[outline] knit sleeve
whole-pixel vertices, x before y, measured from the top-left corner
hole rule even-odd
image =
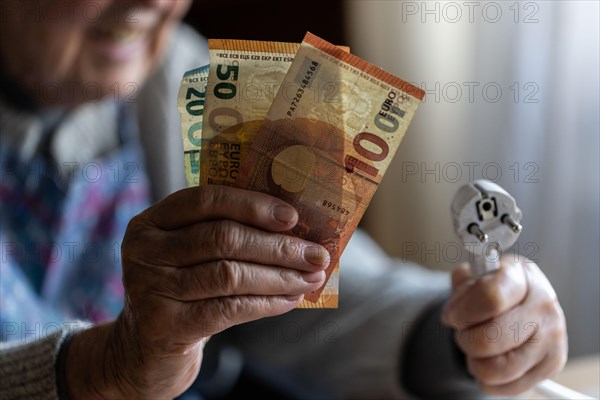
[[[56,368],[57,362],[63,346],[68,343],[71,336],[82,328],[68,329],[67,327],[35,340],[24,342],[16,341],[5,343],[0,343],[0,390],[0,398],[4,400],[30,399],[49,400],[63,399],[65,395],[58,395],[65,390],[59,390],[60,382],[65,382],[60,375],[64,368]]]

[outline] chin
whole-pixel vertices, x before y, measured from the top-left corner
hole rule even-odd
[[[102,76],[98,81],[98,88],[100,88],[104,99],[109,98],[116,102],[118,101],[131,103],[137,102],[140,91],[151,70],[151,66],[146,63],[136,63],[129,65],[121,66],[114,68],[110,71]],[[90,99],[83,99],[89,102]]]
[[[127,62],[109,62],[93,55],[85,58],[80,64],[77,72],[70,74],[62,79],[62,89],[59,97],[46,95],[42,96],[44,104],[60,104],[72,107],[88,103],[94,103],[104,100],[110,100],[117,102],[135,103],[145,81],[156,63],[157,57],[149,57],[145,55]]]
[[[148,44],[145,52],[125,61],[116,60],[95,54],[91,54],[86,65],[82,65],[81,71],[85,73],[79,81],[88,83],[82,85],[81,95],[76,99],[77,103],[95,102],[101,99],[111,99],[115,102],[119,101],[132,103],[137,102],[137,98],[145,81],[161,61],[166,40],[159,40],[160,46],[155,42]]]

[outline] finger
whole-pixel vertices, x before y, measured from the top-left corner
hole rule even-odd
[[[180,301],[196,301],[210,298],[237,295],[297,295],[304,294],[317,289],[322,286],[325,276],[324,271],[302,273],[296,270],[235,261],[220,261],[186,268],[170,269],[163,269],[169,271],[168,276],[158,277],[163,281],[154,283],[158,294]]]
[[[544,321],[533,308],[526,306],[520,306],[492,320],[461,329],[456,333],[455,338],[457,344],[465,354],[477,358],[485,358],[498,356],[517,348],[529,341],[534,342],[539,341],[533,336],[541,332],[549,332],[554,329],[554,324],[550,321]]]
[[[292,310],[303,300],[303,295],[296,296],[233,296],[217,298],[188,303],[180,311],[180,316],[183,320],[181,326],[190,329],[189,334],[194,335],[197,339],[216,334],[232,326],[267,317],[279,315]]]
[[[456,268],[452,273],[452,285],[453,291],[455,290],[464,283],[473,278],[471,274],[469,264],[463,263]]]
[[[297,223],[298,216],[296,210],[286,202],[266,194],[220,185],[206,185],[206,186],[183,189],[169,196],[149,209],[147,214],[150,221],[161,229],[172,230],[200,222],[221,219],[231,219],[263,229],[273,231],[282,231],[290,229]]]
[[[482,389],[486,392],[493,395],[508,396],[513,396],[524,392],[530,389],[543,380],[551,377],[557,374],[564,366],[566,362],[566,352],[562,349],[558,349],[546,355],[539,363],[519,378],[509,383],[498,385],[493,385],[481,384]]]
[[[501,314],[521,303],[527,295],[528,287],[526,276],[520,263],[514,263],[507,259],[504,259],[498,271],[481,277],[474,281],[468,288],[453,295],[443,311],[443,322],[449,325],[460,326],[467,324],[481,323]]]
[[[557,295],[548,279],[535,262],[524,257],[521,257],[520,262],[523,266],[523,268],[528,280],[530,288],[530,296],[535,296],[538,298],[545,298],[551,300],[557,300]]]
[[[512,395],[524,392],[539,382],[556,374],[563,368],[567,360],[568,344],[565,326],[564,314],[557,301],[554,291],[543,274],[534,263],[530,262],[524,266],[532,284],[532,288],[526,300],[520,307],[532,316],[537,316],[541,320],[540,331],[534,338],[539,340],[535,345],[546,349],[546,355],[541,361],[522,376],[508,383],[497,385],[482,385],[483,389],[490,394],[505,395]]]
[[[258,264],[278,266],[308,271],[315,271],[325,269],[329,263],[330,257],[328,252],[323,246],[298,238],[278,233],[271,233],[228,220],[221,220],[192,225],[176,230],[161,232],[162,238],[153,246],[144,250],[146,259],[153,260],[161,265],[181,267],[197,265],[223,259],[250,262]]]
[[[546,343],[537,345],[543,348],[550,347],[561,341],[566,335],[564,315],[556,298],[546,288],[549,284],[546,279],[536,266],[532,265],[524,268],[529,288],[527,294],[521,303],[509,310],[494,318],[481,323],[470,326],[455,326],[458,330],[456,337],[457,344],[468,355],[479,358],[497,356],[519,347],[529,342],[543,339]],[[536,270],[540,275],[535,275]]]
[[[467,362],[468,370],[480,383],[491,386],[507,384],[520,378],[528,371],[540,362],[546,355],[547,349],[537,341],[528,341],[521,346],[505,353],[492,357],[482,358],[468,357]],[[537,334],[533,339],[538,341]]]

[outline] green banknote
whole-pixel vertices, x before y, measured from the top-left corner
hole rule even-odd
[[[201,148],[203,115],[207,82],[209,70],[209,64],[202,67],[192,70],[186,72],[183,77],[178,95],[178,108],[180,113],[184,156],[184,164],[187,186],[198,186],[200,181],[200,160]]]

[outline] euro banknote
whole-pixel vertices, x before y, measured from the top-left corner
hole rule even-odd
[[[328,281],[318,292],[309,294],[301,304],[301,308],[326,308],[338,306],[339,271],[338,258],[359,221],[398,144],[423,94],[420,90],[355,57],[342,56],[349,48],[338,48],[308,33],[303,44],[228,40],[209,40],[212,65],[185,73],[179,97],[188,185],[217,184],[235,185],[276,195],[289,201],[301,211],[300,223],[290,233],[325,244],[334,261],[327,271]],[[337,147],[316,146],[312,155],[304,149],[314,146],[310,139],[300,147],[295,145],[275,156],[264,145],[276,143],[271,141],[273,119],[269,119],[269,128],[263,126],[264,118],[283,104],[291,102],[293,109],[299,93],[319,115],[297,113],[302,126],[296,133],[302,136],[306,127],[313,137],[323,136],[326,142],[338,143],[338,153],[343,153],[347,172],[356,169],[350,179],[331,169],[332,161],[340,163],[339,154],[329,159],[329,171],[322,170],[326,163],[322,157],[316,162],[318,173],[314,176],[313,156]],[[366,131],[358,132],[357,125],[366,111],[376,109],[373,105],[381,91],[373,90],[373,83],[381,89],[396,87],[397,98],[383,100],[377,124],[393,127],[396,139],[390,137],[383,169],[379,159],[376,167],[356,157],[357,152],[340,152],[339,143],[346,142],[353,133],[364,156],[379,142]],[[319,49],[335,62],[326,65],[328,78],[313,79],[289,78],[289,71],[296,54],[305,57],[301,48],[309,45]],[[354,185],[348,197],[349,184],[362,172],[372,172],[379,166],[380,173],[374,188],[369,185]],[[271,163],[271,173],[249,183],[249,171],[254,171],[257,162]],[[337,211],[340,216],[323,215],[319,207]],[[371,81],[370,89],[363,93],[361,79]],[[309,78],[320,68],[318,63],[307,69]],[[312,182],[301,189],[298,179]],[[338,131],[325,128],[321,123],[333,125]],[[394,127],[394,115],[403,121]],[[247,177],[237,182],[242,169]],[[277,182],[274,188],[269,186],[268,178]],[[263,138],[255,145],[255,139],[260,132]],[[209,116],[202,128],[203,115]],[[295,193],[296,201],[289,197],[289,193]],[[245,158],[251,154],[253,159],[248,163]],[[307,199],[315,200],[314,204],[306,204]],[[315,119],[307,125],[303,119]],[[324,198],[319,206],[317,198]],[[307,211],[316,207],[312,215]]]
[[[300,45],[299,43],[272,42],[245,40],[211,39],[209,43],[210,59],[210,68],[204,110],[207,122],[203,125],[200,164],[200,184],[217,184],[234,185],[242,165],[253,141],[275,97]],[[338,294],[337,274],[331,280],[323,296],[327,305],[334,308],[337,304]],[[331,83],[320,88],[314,88],[316,96],[333,97],[335,88]],[[303,301],[299,307],[313,307],[314,303]],[[345,46],[337,46],[348,53],[349,48]]]
[[[328,277],[339,275],[339,258],[357,226],[394,155],[424,95],[422,90],[310,33],[307,33],[250,147],[235,183],[237,187],[271,194],[292,204],[299,211],[299,223],[288,233],[323,245],[329,250],[332,261],[326,272]],[[334,291],[338,281],[328,280],[320,289],[305,296],[306,300],[315,303],[315,307],[335,306],[338,299],[320,295]],[[314,88],[334,87],[334,96],[327,98],[314,95]]]
[[[204,106],[206,121],[202,129],[202,147],[200,161],[200,183],[234,185],[242,164],[250,146],[263,121],[300,45],[296,43],[221,39],[209,39],[210,60],[209,83]],[[340,47],[348,52],[347,47]]]
[[[198,186],[200,182],[200,156],[202,127],[205,97],[209,66],[208,65],[186,72],[182,79],[178,95],[178,106],[181,122],[183,148],[184,152],[184,164],[187,186]]]

